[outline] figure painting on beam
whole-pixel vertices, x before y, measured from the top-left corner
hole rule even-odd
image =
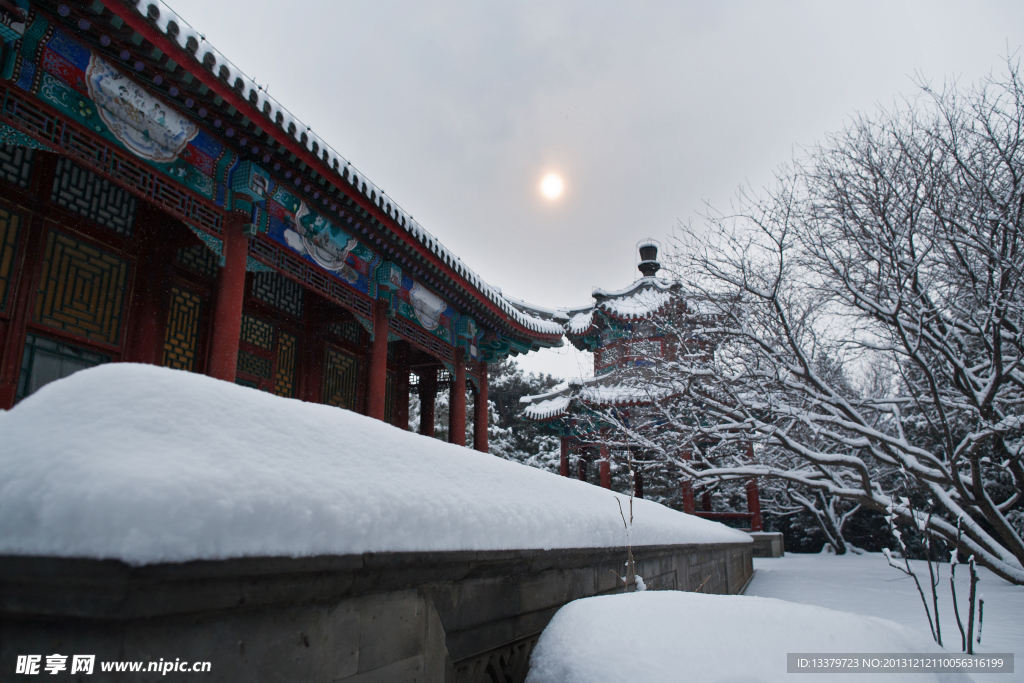
[[[17,83],[23,89],[37,93],[40,98],[77,122],[117,144],[205,198],[224,203],[214,178],[218,170],[237,158],[186,117],[144,89],[117,68],[60,30],[40,29],[45,35],[38,47],[38,68],[25,55],[19,55],[23,74]]]

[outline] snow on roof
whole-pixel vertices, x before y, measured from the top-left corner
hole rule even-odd
[[[627,680],[649,683],[674,683],[681,680],[726,681],[790,682],[795,677],[787,672],[787,653],[859,652],[946,653],[926,632],[883,619],[769,598],[704,594],[678,591],[648,591],[578,599],[561,608],[544,630],[531,657],[527,683],[620,683]],[[897,673],[897,680],[970,682],[972,677],[961,673]],[[865,672],[842,675],[841,680],[880,681],[876,673]],[[818,680],[833,679],[825,673]]]
[[[629,288],[615,292],[609,292],[599,289],[594,291],[594,297],[599,301],[594,307],[621,319],[635,319],[647,317],[656,313],[666,306],[674,296],[674,289],[678,289],[678,284],[654,277],[645,277],[639,279]]]
[[[678,286],[676,282],[653,276],[639,278],[627,287],[620,290],[606,290],[599,288],[593,289],[593,296],[597,299],[606,299],[624,297],[632,294],[639,289],[653,288],[662,291],[667,292]]]
[[[608,406],[620,406],[649,403],[667,398],[682,391],[683,387],[659,386],[649,383],[638,382],[635,378],[628,378],[624,381],[615,373],[571,380],[566,387],[541,394],[520,397],[519,402],[528,406],[524,409],[524,416],[528,419],[542,421],[567,414],[571,401],[577,399],[587,403]]]
[[[409,432],[342,409],[283,398],[192,373],[145,365],[115,363],[88,369],[43,387],[0,418],[0,554],[118,559],[135,565],[250,556],[306,556],[371,552],[621,547],[626,541],[614,492]],[[636,500],[633,545],[747,542],[747,534],[643,500]]]
[[[574,335],[582,335],[593,325],[593,317],[594,311],[591,309],[587,311],[578,313],[571,318],[565,327],[568,333]]]
[[[616,384],[583,386],[579,391],[578,397],[585,402],[603,405],[610,405],[614,406],[641,403],[648,403],[666,398],[677,392],[673,389],[650,385],[641,386],[634,382]]]
[[[540,400],[531,404],[525,409],[524,414],[528,419],[540,421],[563,415],[567,412],[572,396],[567,394],[552,398]]]
[[[208,65],[209,71],[218,75],[233,87],[258,110],[277,123],[278,134],[284,133],[315,155],[319,154],[326,166],[334,169],[337,176],[336,181],[343,180],[366,197],[372,200],[403,229],[455,271],[507,315],[531,331],[548,335],[562,335],[562,326],[523,311],[512,305],[499,290],[486,282],[443,245],[384,192],[274,98],[260,85],[244,73],[162,0],[128,0],[127,4],[154,23],[161,32],[183,49],[194,54],[197,60]]]
[[[506,299],[517,309],[534,317],[550,320],[564,321],[568,319],[568,313],[563,309],[554,309],[537,306],[516,298],[511,297],[504,295]]]
[[[562,321],[564,332],[572,337],[581,337],[593,328],[595,311],[601,311],[618,319],[629,320],[646,318],[660,311],[671,301],[679,287],[678,283],[655,277],[641,277],[624,290],[612,291],[597,288],[592,292],[596,302],[593,306],[558,309],[543,309],[520,302],[514,302],[525,310],[534,311],[545,311],[551,314],[551,319]]]

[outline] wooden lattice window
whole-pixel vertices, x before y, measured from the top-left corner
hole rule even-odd
[[[31,178],[34,155],[34,150],[30,148],[11,145],[0,145],[0,178],[24,188],[27,187]]]
[[[328,331],[339,338],[352,344],[357,346],[361,345],[363,330],[362,325],[357,321],[350,321],[346,322],[333,324],[328,327]]]
[[[274,393],[279,396],[288,397],[294,397],[297,342],[296,337],[285,332],[280,332],[278,341],[277,364],[275,379]]]
[[[298,347],[298,337],[274,324],[261,320],[245,313],[242,319],[239,350],[236,369],[238,379],[237,383],[251,386],[286,397],[295,396]]]
[[[605,347],[600,350],[600,356],[602,364],[606,365],[618,362],[622,355],[620,345],[611,345]]]
[[[271,377],[271,362],[270,360],[245,351],[238,351],[237,372],[253,376],[262,379],[269,380]]]
[[[127,191],[113,184],[109,181],[63,157],[58,162],[51,197],[52,201],[124,236],[130,236],[133,232],[138,200]]]
[[[183,248],[177,250],[176,261],[185,267],[196,272],[212,277],[217,277],[219,265],[219,256],[203,244],[198,244],[191,247]]]
[[[124,298],[128,277],[128,266],[127,262],[88,244],[52,230],[47,238],[34,316],[36,322],[96,341],[114,345],[118,344]]]
[[[271,391],[270,382],[274,379],[273,364],[273,353],[275,349],[277,333],[276,326],[243,313],[240,334],[241,347],[238,353],[236,371],[239,376],[246,375],[246,385],[254,383],[257,388],[266,391]]]
[[[359,376],[359,360],[334,347],[327,345],[325,352],[325,357],[322,401],[326,404],[351,410],[356,410],[357,393]]]
[[[304,290],[302,286],[295,282],[276,273],[270,272],[257,272],[253,278],[253,296],[279,309],[298,317],[302,317]]]
[[[201,298],[197,295],[174,286],[171,290],[171,306],[165,336],[164,352],[162,362],[164,366],[193,372],[195,368],[202,308]]]
[[[275,326],[248,315],[243,315],[241,330],[241,341],[268,350],[273,350],[274,346]]]
[[[11,288],[10,284],[14,274],[14,268],[20,220],[19,216],[0,208],[0,311],[5,311],[8,292]]]
[[[662,356],[662,346],[660,340],[644,340],[632,343],[632,355],[638,358],[643,359],[656,358]]]

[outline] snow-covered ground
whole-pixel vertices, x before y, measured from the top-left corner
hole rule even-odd
[[[925,612],[913,581],[897,570],[889,567],[881,554],[870,553],[862,555],[787,554],[782,558],[754,558],[755,574],[744,595],[775,598],[892,620],[920,630],[930,638]],[[1013,652],[1016,658],[1014,674],[971,674],[977,683],[1024,683],[1024,587],[1015,586],[980,568],[979,591],[985,598],[982,642],[975,650],[982,653]],[[940,607],[940,623],[945,650],[960,653],[961,637],[953,614],[949,578],[949,564],[942,564],[942,581],[938,588]],[[969,583],[967,567],[962,565],[957,570],[957,593],[964,622]],[[924,562],[912,562],[913,567],[930,599],[927,586],[928,572]]]
[[[151,366],[119,363],[92,368],[47,385],[9,411],[0,411],[0,554],[120,559],[135,564],[251,556],[302,556],[391,551],[484,550],[625,546],[626,538],[616,497],[627,507],[629,499],[588,484],[404,431],[346,410],[279,397],[195,374]],[[747,534],[638,499],[631,536],[633,545],[750,542]]]
[[[893,681],[1007,683],[1024,680],[1020,662],[1015,662],[1016,674],[849,673],[795,676],[787,673],[786,653],[943,653],[932,640],[918,593],[911,579],[889,566],[882,555],[789,555],[776,559],[754,559],[756,573],[744,596],[724,596],[665,591],[606,596],[577,600],[562,608],[546,628],[532,656],[528,683],[616,683],[635,680],[653,683],[691,680],[753,683],[802,680],[864,681],[874,683]],[[1024,587],[1013,586],[982,568],[979,589],[985,598],[984,628],[978,653],[1024,653]],[[947,652],[960,653],[960,636],[953,617],[949,588],[949,565],[941,566],[940,617]],[[957,571],[957,594],[965,610],[968,585],[966,566]],[[927,566],[915,561],[914,566],[927,583]]]
[[[577,600],[559,610],[542,635],[533,654],[527,683],[597,683],[706,681],[728,683],[762,683],[827,680],[838,683],[904,681],[927,683],[970,681],[970,677],[962,674],[900,674],[856,673],[804,675],[787,673],[787,653],[884,652],[942,652],[925,633],[887,620],[767,598],[699,594],[674,591],[650,591]]]

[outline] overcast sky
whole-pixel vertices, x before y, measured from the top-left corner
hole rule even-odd
[[[860,112],[869,112],[915,92],[915,72],[939,82],[955,77],[966,84],[996,69],[1024,43],[1024,2],[886,2],[649,1],[454,1],[334,0],[252,1],[169,0],[169,5],[237,65],[356,166],[484,278],[510,295],[546,307],[587,304],[593,287],[620,288],[635,280],[635,244],[648,235],[664,240],[678,222],[696,220],[705,203],[725,208],[740,184],[765,187],[777,166]],[[522,367],[568,377],[588,370],[589,358],[564,351],[529,355]],[[559,201],[544,200],[538,188],[546,172],[559,172],[567,187]]]

